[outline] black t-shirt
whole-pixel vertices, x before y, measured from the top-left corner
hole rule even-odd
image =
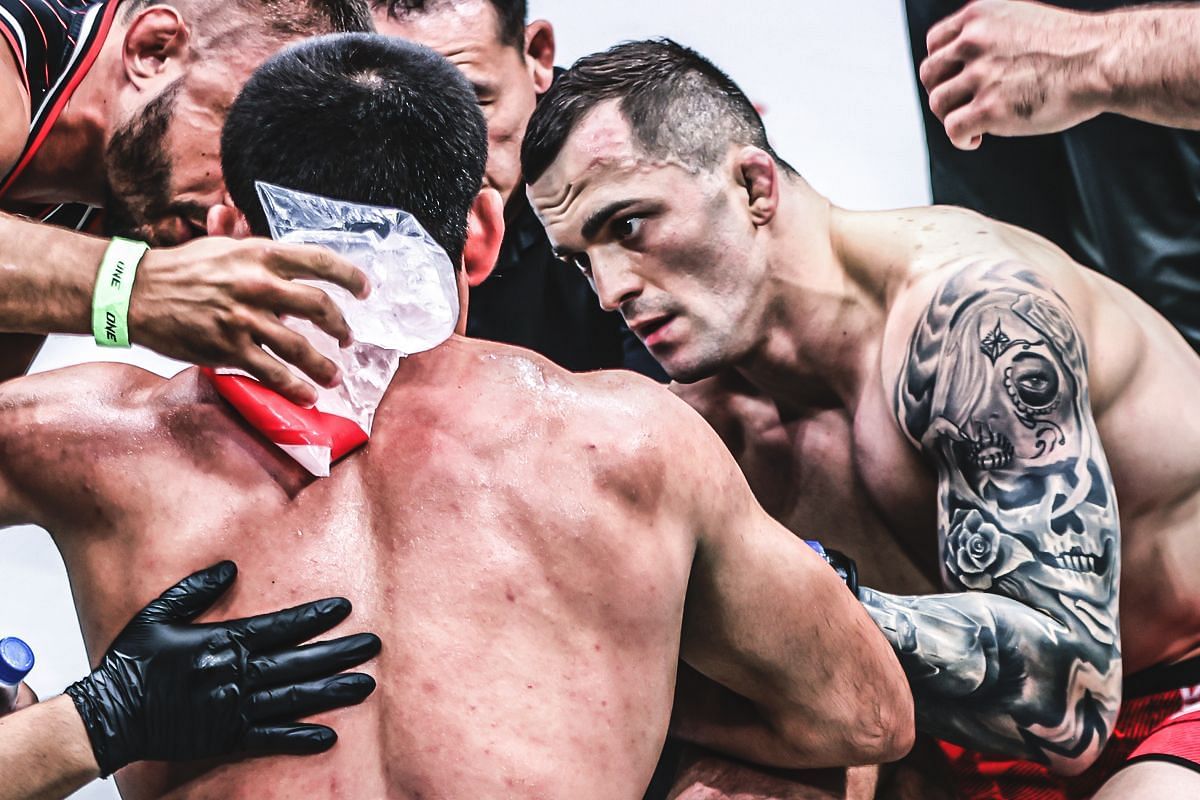
[[[538,352],[570,371],[581,372],[602,369],[630,369],[664,382],[666,374],[635,336],[629,331],[619,313],[603,311],[590,285],[578,270],[556,259],[543,227],[526,200],[523,186],[518,186],[511,201],[515,206],[495,269],[481,285],[471,288],[466,329],[469,336],[520,346]]]
[[[1057,135],[1010,138],[987,136],[978,151],[959,151],[951,145],[939,120],[930,112],[927,93],[918,85],[925,126],[934,202],[967,207],[1046,236],[1081,263],[1101,271],[1133,290],[1174,324],[1200,352],[1200,134],[1158,126],[1111,114],[1103,115]],[[925,38],[930,27],[965,4],[960,0],[906,0],[914,67],[926,57]],[[1079,10],[1104,10],[1138,3],[1058,0],[1052,4]]]

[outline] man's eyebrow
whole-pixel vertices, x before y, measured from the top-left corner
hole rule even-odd
[[[590,214],[581,228],[581,234],[584,240],[589,241],[593,240],[602,227],[614,216],[638,201],[628,199],[611,203]]]

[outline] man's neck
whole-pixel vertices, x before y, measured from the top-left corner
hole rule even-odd
[[[120,48],[124,39],[124,27],[114,23],[92,67],[82,79],[30,163],[5,197],[5,201],[25,204],[78,202],[102,206],[106,193],[105,151],[118,107],[114,89],[120,83],[113,78],[120,67]]]
[[[794,408],[854,407],[877,360],[884,325],[893,266],[884,259],[851,259],[842,240],[849,230],[858,228],[861,214],[835,208],[822,196],[802,191],[788,198],[781,207],[784,224],[770,261],[774,294],[761,342],[736,369],[760,389],[787,406]]]

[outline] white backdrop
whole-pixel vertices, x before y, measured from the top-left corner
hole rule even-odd
[[[697,49],[731,74],[755,101],[766,106],[766,124],[775,148],[819,190],[841,205],[863,209],[925,204],[929,196],[927,170],[901,0],[757,0],[735,4],[724,0],[530,0],[531,16],[552,20],[558,33],[559,63],[567,65],[577,57],[623,40],[665,35]],[[44,531],[29,526],[4,530],[5,556],[0,564],[0,636],[19,635],[32,645],[38,661],[29,681],[43,698],[53,696],[88,670],[65,572],[58,554]],[[53,336],[33,367],[38,372],[90,360],[112,360],[113,351],[100,351],[85,338]],[[173,374],[181,365],[134,349],[123,358],[164,374]],[[74,796],[83,800],[111,800],[118,797],[111,781],[95,783]]]

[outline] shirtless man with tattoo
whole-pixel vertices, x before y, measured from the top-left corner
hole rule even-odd
[[[835,208],[771,150],[760,119],[735,84],[697,54],[671,42],[636,42],[580,60],[546,95],[530,123],[522,154],[532,199],[561,258],[588,274],[604,307],[618,309],[695,406],[719,429],[771,509],[800,535],[834,544],[862,561],[862,600],[891,642],[912,682],[920,729],[948,743],[959,796],[1002,796],[970,775],[986,754],[1023,760],[1000,785],[1006,796],[1086,796],[1108,781],[1102,797],[1136,784],[1140,797],[1200,796],[1200,714],[1183,706],[1200,676],[1200,434],[1192,406],[1200,391],[1200,360],[1175,330],[1131,292],[1077,265],[1044,239],[969,212],[947,208],[861,213]],[[913,593],[920,576],[895,562],[891,547],[900,547],[942,583],[945,594]]]
[[[90,365],[18,379],[0,388],[0,524],[37,523],[50,530],[67,566],[90,654],[99,655],[129,615],[179,573],[235,556],[241,577],[210,613],[217,618],[247,615],[323,594],[352,597],[356,631],[367,626],[383,639],[383,653],[368,666],[379,686],[363,707],[316,716],[336,725],[340,743],[327,753],[302,760],[133,766],[117,775],[124,797],[567,798],[640,798],[654,767],[668,727],[678,657],[739,696],[742,713],[727,740],[732,754],[793,766],[899,758],[912,743],[912,706],[902,670],[885,639],[833,570],[760,508],[732,458],[701,418],[659,385],[631,374],[571,375],[528,351],[454,336],[443,345],[403,360],[375,416],[372,440],[317,481],[245,425],[194,369],[167,381],[127,365]],[[425,48],[381,36],[350,34],[311,40],[277,54],[251,79],[230,111],[223,143],[225,178],[253,232],[264,233],[251,182],[255,178],[362,202],[408,208],[462,268],[458,282],[465,309],[466,273],[490,270],[502,231],[499,195],[481,186],[486,158],[486,125],[468,83],[448,62]],[[210,209],[208,226],[226,235],[244,229],[247,221],[227,206]]]

